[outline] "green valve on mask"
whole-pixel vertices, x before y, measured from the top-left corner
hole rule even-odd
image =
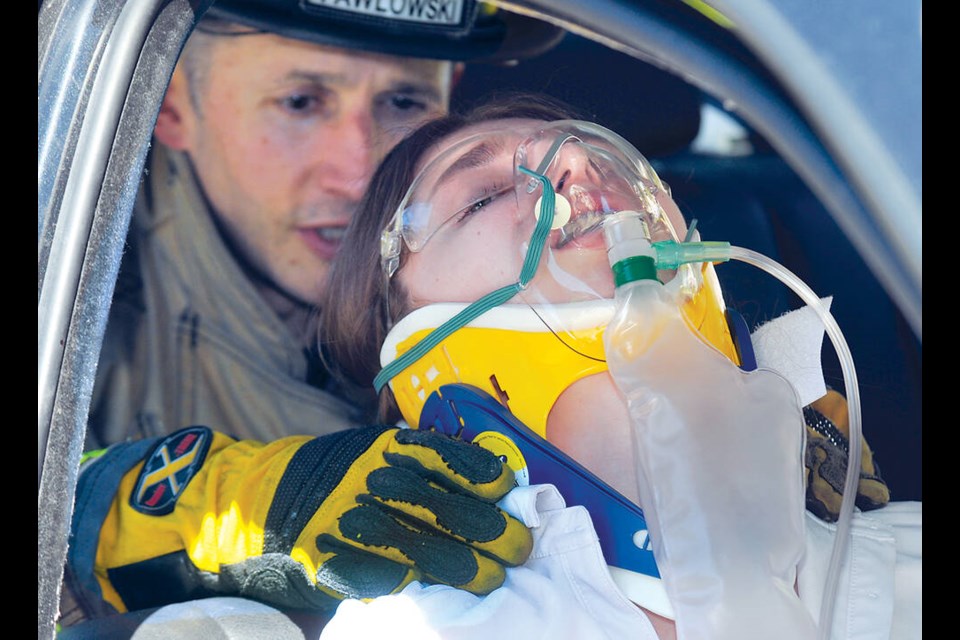
[[[616,288],[627,283],[639,280],[657,280],[657,269],[653,257],[646,255],[640,255],[623,259],[615,263],[612,267],[614,278]]]

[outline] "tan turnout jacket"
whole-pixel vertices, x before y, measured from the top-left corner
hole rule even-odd
[[[111,310],[94,391],[87,448],[97,448],[125,440],[166,434],[189,425],[203,425],[242,439],[266,441],[293,434],[324,434],[357,424],[360,414],[337,394],[307,384],[308,364],[303,347],[245,276],[216,229],[187,157],[155,144],[135,208],[128,247]]]

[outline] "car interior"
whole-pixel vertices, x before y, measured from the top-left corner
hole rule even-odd
[[[922,343],[917,329],[825,203],[821,186],[798,174],[795,163],[781,152],[789,138],[774,140],[749,122],[728,96],[712,94],[652,56],[639,56],[572,31],[550,52],[516,65],[471,64],[455,92],[453,107],[466,106],[496,91],[542,91],[573,105],[593,120],[624,135],[652,162],[688,220],[695,220],[703,240],[721,240],[760,252],[786,266],[822,297],[832,297],[831,309],[854,357],[860,387],[863,431],[894,500],[922,500]],[[148,2],[137,12],[104,9],[111,4],[55,2],[40,3],[40,77],[84,79],[77,94],[58,95],[55,82],[38,83],[39,118],[49,122],[38,140],[38,164],[50,163],[60,169],[40,172],[38,183],[38,340],[41,344],[38,482],[38,533],[65,545],[74,475],[43,473],[78,460],[82,427],[101,335],[149,135],[163,89],[156,79],[168,77],[198,7],[186,2]],[[794,293],[767,273],[745,264],[732,262],[716,266],[726,303],[741,315],[751,330],[803,304]],[[110,626],[92,625],[61,634],[62,638],[127,637],[147,612],[122,616]],[[53,615],[59,566],[43,568],[43,553],[39,569],[41,633]],[[694,35],[710,26],[699,21],[687,3],[648,2],[649,16],[682,15]],[[46,290],[64,273],[87,302],[73,306],[48,301]],[[75,223],[58,217],[71,206],[89,211],[78,227],[83,238],[73,249],[57,227]],[[824,340],[823,367],[827,384],[843,392],[841,364],[828,341]],[[110,77],[130,80],[127,102],[108,100]],[[123,27],[138,44],[126,55],[110,49],[121,45],[108,34]],[[84,24],[90,35],[72,42],[62,34],[69,14],[72,21]],[[100,160],[65,170],[86,149]],[[746,59],[740,44],[722,42],[731,59]],[[54,355],[48,364],[42,358],[45,339]],[[57,383],[44,391],[44,375],[48,372]],[[54,406],[77,408],[78,414],[58,411]],[[90,114],[84,127],[74,113]],[[142,144],[122,144],[125,139],[143,140]]]

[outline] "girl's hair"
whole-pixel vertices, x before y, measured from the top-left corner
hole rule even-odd
[[[380,262],[380,235],[392,217],[415,177],[421,158],[435,144],[445,137],[474,124],[498,119],[517,118],[550,121],[580,117],[572,108],[550,97],[528,93],[509,93],[497,97],[463,112],[450,114],[431,120],[412,132],[388,153],[378,168],[346,232],[338,257],[330,273],[318,331],[321,352],[332,373],[344,383],[372,389],[372,381],[380,369],[379,351],[392,324],[405,310],[406,295],[394,276],[388,284]],[[389,389],[381,393],[378,420],[394,423],[400,416]],[[390,287],[390,308],[387,308],[387,287]],[[405,254],[401,254],[401,269]]]

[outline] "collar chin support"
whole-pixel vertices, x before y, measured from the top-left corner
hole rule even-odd
[[[334,46],[403,56],[469,62],[512,63],[544,53],[559,43],[565,33],[561,28],[536,19],[508,12],[478,0],[217,0],[204,16],[287,37]]]

